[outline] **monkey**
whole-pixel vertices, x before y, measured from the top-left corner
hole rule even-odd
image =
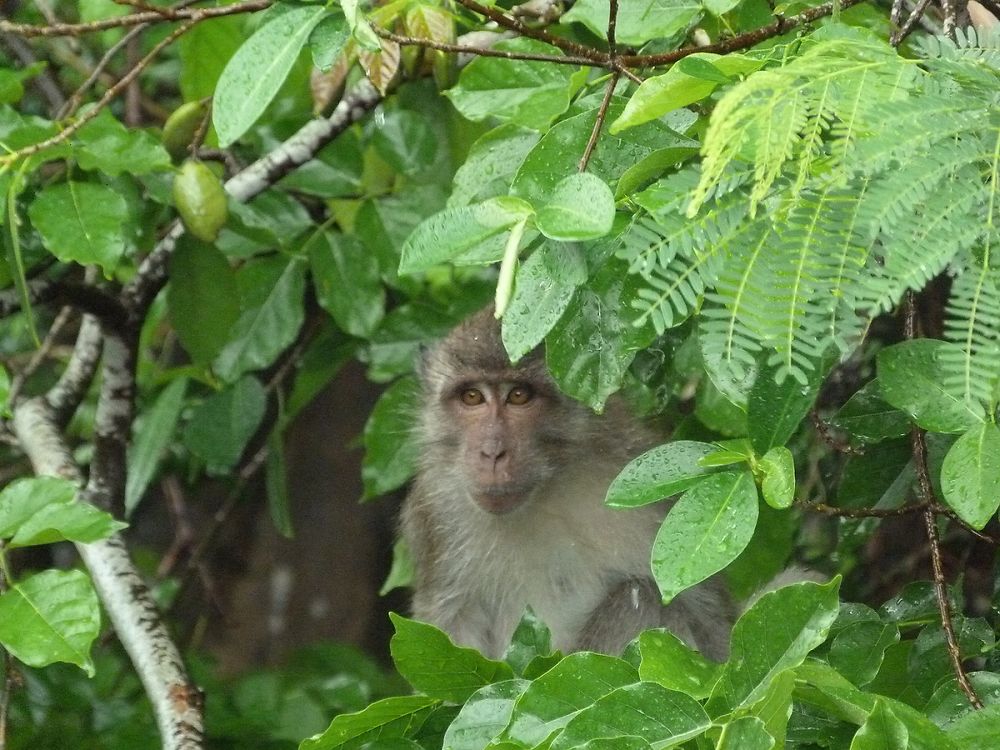
[[[417,473],[401,511],[400,530],[414,567],[412,615],[444,630],[456,644],[473,647],[492,659],[501,657],[527,606],[550,628],[553,647],[563,652],[587,650],[617,655],[643,630],[662,626],[712,660],[725,660],[736,607],[718,575],[687,591],[664,606],[650,571],[651,546],[666,510],[662,503],[633,509],[614,509],[603,504],[609,483],[630,460],[662,440],[629,412],[622,399],[612,396],[601,415],[560,392],[546,368],[541,347],[513,365],[508,357],[491,307],[472,316],[422,356],[417,368],[422,388],[420,416],[415,431],[419,452]]]

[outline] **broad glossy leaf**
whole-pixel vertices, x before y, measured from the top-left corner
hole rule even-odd
[[[545,623],[535,615],[529,606],[525,612],[512,635],[511,642],[505,652],[503,658],[519,675],[523,675],[533,660],[542,657],[548,657],[553,655],[550,631]]]
[[[973,711],[958,720],[948,728],[949,734],[962,748],[987,748],[996,742],[996,738],[1000,735],[1000,704],[996,704],[977,711]]]
[[[304,318],[303,303],[306,265],[301,259],[295,258],[289,260],[279,256],[254,263],[241,269],[238,279],[241,291],[242,313],[231,331],[229,340],[215,360],[214,368],[219,377],[228,382],[234,381],[246,372],[267,366],[295,340]]]
[[[427,718],[431,711],[441,701],[425,696],[399,696],[376,701],[361,711],[337,716],[323,733],[301,741],[298,750],[332,750],[346,746],[356,748],[363,747],[366,742],[401,737],[416,732]]]
[[[940,685],[934,692],[924,708],[927,717],[937,725],[950,731],[953,727],[949,726],[971,713],[975,713],[982,709],[975,709],[970,703],[967,696],[955,680],[951,680]],[[1000,706],[1000,673],[981,671],[968,673],[969,681],[986,708]]]
[[[878,380],[872,380],[852,396],[831,419],[833,425],[846,432],[852,437],[865,442],[880,442],[887,439],[908,435],[911,424],[907,414],[893,407],[882,399]]]
[[[323,6],[301,6],[292,8],[268,21],[254,32],[227,63],[218,81],[213,106],[213,121],[222,147],[226,147],[243,135],[264,111],[286,78],[313,29],[328,12]]]
[[[496,57],[478,57],[462,70],[457,85],[445,92],[460,113],[470,120],[478,121],[494,117],[537,130],[543,130],[569,107],[570,99],[582,82],[572,66],[551,64],[539,61],[510,60]],[[492,49],[524,53],[562,55],[558,48],[535,40],[523,38],[496,43]]]
[[[342,52],[350,36],[350,29],[346,18],[338,14],[324,16],[309,35],[308,44],[315,67],[324,72],[328,71],[333,65]]]
[[[207,364],[216,356],[229,339],[233,327],[240,315],[239,296],[235,272],[224,255],[213,246],[186,235],[179,239],[170,261],[170,283],[167,289],[167,303],[173,327],[182,345],[196,364]]]
[[[711,475],[686,492],[670,511],[655,539],[652,550],[652,570],[665,603],[686,589],[718,572],[734,559],[747,545],[755,528],[758,510],[757,492],[751,474],[731,471]]]
[[[878,353],[878,378],[883,399],[907,413],[922,427],[931,431],[948,433],[963,432],[984,422],[981,404],[962,399],[945,388],[939,358],[942,352],[956,345],[933,339],[918,339],[887,347]]]
[[[213,95],[219,79],[226,65],[245,40],[242,17],[231,16],[212,19],[211,23],[199,23],[179,38],[177,46],[179,52],[180,70],[178,82],[185,101],[197,101]]]
[[[638,681],[638,675],[635,669],[622,660],[601,654],[581,652],[569,655],[535,681],[516,701],[509,725],[501,738],[530,747],[544,740],[555,731],[565,726],[574,716],[617,688]]]
[[[124,224],[129,219],[127,202],[119,193],[107,186],[93,183],[68,181],[43,188],[29,207],[28,214],[32,225],[39,233],[46,248],[62,261],[100,265],[106,276],[110,276],[125,251]]]
[[[567,309],[577,288],[587,281],[587,265],[576,245],[546,242],[522,264],[517,273],[515,290],[502,320],[502,340],[511,360],[515,362],[538,346]]]
[[[86,543],[105,538],[127,526],[107,513],[77,498],[77,488],[67,480],[55,477],[39,476],[14,481],[0,492],[0,539],[7,539],[7,546],[12,548],[43,544],[66,540]]]
[[[627,273],[624,262],[610,259],[586,285],[579,288],[563,316],[546,338],[546,361],[555,379],[563,391],[594,409],[600,410],[609,396],[620,388],[622,380],[637,351],[649,345],[656,335],[650,324],[640,327],[633,326],[630,301],[636,297],[639,283],[638,277]]]
[[[171,158],[157,139],[147,131],[135,128],[129,129],[115,119],[108,111],[104,111],[80,129],[74,139],[74,153],[81,168],[88,170],[98,170],[103,173],[114,176],[124,172],[134,175],[170,168]]]
[[[438,137],[422,114],[413,111],[400,109],[385,113],[378,126],[373,129],[371,141],[377,152],[391,167],[401,174],[414,175],[433,165],[438,156]]]
[[[486,684],[513,678],[513,672],[506,663],[487,659],[474,649],[455,645],[446,634],[430,625],[389,613],[396,632],[390,642],[390,651],[396,667],[400,673],[415,689],[429,696],[456,703],[462,703]]]
[[[414,229],[403,245],[399,269],[399,274],[408,274],[426,270],[433,266],[453,259],[472,250],[487,241],[498,237],[516,224],[531,216],[533,211],[529,204],[517,198],[498,197],[473,205],[446,209],[426,219]],[[501,242],[497,244],[498,251],[494,260],[499,258],[503,247]]]
[[[88,576],[80,570],[45,570],[16,583],[0,596],[0,643],[19,660],[33,667],[42,667],[55,662],[67,662],[79,666],[90,676],[94,675],[94,666],[90,656],[90,647],[100,630],[100,611],[97,596]]]
[[[984,423],[971,429],[959,438],[948,452],[944,460],[941,473],[941,486],[945,502],[967,523],[977,529],[982,529],[1000,507],[1000,429],[994,423]]]
[[[643,681],[658,683],[669,690],[678,691],[700,700],[709,696],[721,673],[721,665],[708,660],[667,630],[647,630],[639,636],[638,647],[641,658],[639,674]]]
[[[663,37],[669,38],[685,31],[702,16],[702,4],[696,0],[620,0],[617,21],[616,38],[618,43],[638,47],[649,41]],[[561,23],[580,22],[599,37],[605,38],[609,17],[608,3],[604,0],[578,0],[567,14],[562,15]]]
[[[395,383],[380,397],[365,426],[364,437],[365,453],[362,466],[362,476],[364,487],[364,497],[368,499],[387,493],[403,485],[413,474],[416,468],[417,446],[411,434],[416,418],[416,410],[419,400],[419,389],[414,378],[403,378]]]
[[[211,473],[224,473],[234,466],[263,419],[267,397],[263,387],[255,377],[245,376],[222,391],[206,399],[194,412],[183,433],[183,441],[189,450],[206,462]]]
[[[664,74],[646,78],[629,100],[623,112],[610,126],[609,131],[613,134],[658,118],[671,111],[687,106],[703,99],[713,92],[721,83],[726,83],[729,77],[751,72],[761,68],[764,61],[733,53],[722,56],[711,53],[696,53],[683,60],[705,61],[719,71],[722,76],[722,80],[693,75],[691,68],[675,64]]]
[[[318,300],[321,306],[330,313],[339,327],[349,334],[360,337],[367,337],[373,332],[384,315],[385,301],[385,290],[382,284],[377,258],[354,236],[326,231],[315,234],[308,244],[310,266]]]
[[[745,549],[726,569],[725,574],[732,594],[738,600],[745,600],[758,592],[784,570],[795,546],[794,541],[800,529],[801,520],[793,514],[774,509],[765,503],[760,505],[757,523],[753,536]]]
[[[536,219],[537,228],[550,239],[565,241],[575,241],[600,238],[611,231],[615,213],[615,203],[613,193],[600,178],[588,173],[578,173],[562,179],[555,187],[549,201],[539,209]]]
[[[896,625],[879,621],[853,623],[836,635],[831,645],[828,660],[839,672],[858,686],[864,686],[874,679],[880,668],[888,648],[899,641],[900,635]]]
[[[279,183],[281,187],[323,198],[353,197],[363,192],[362,182],[363,160],[362,149],[359,141],[360,137],[355,130],[349,130],[338,136],[336,140],[319,151],[314,158],[302,165],[286,176]]]
[[[741,716],[723,725],[721,738],[716,746],[716,750],[770,750],[775,747],[775,738],[769,734],[763,721],[755,716]]]
[[[550,745],[551,750],[570,750],[593,738],[602,737],[634,736],[641,737],[658,748],[678,744],[701,734],[711,726],[711,720],[699,703],[687,695],[648,681],[621,687],[600,698],[592,705],[574,716]]]
[[[772,368],[762,368],[749,393],[747,419],[750,439],[755,450],[762,455],[775,446],[783,446],[794,433],[814,403],[818,390],[818,383],[803,385],[793,378],[787,377],[779,385]]]
[[[732,710],[753,705],[764,696],[772,680],[784,670],[798,666],[814,648],[824,641],[839,609],[838,594],[840,578],[823,585],[806,582],[791,585],[765,594],[740,617],[733,630],[731,655],[710,701],[709,710]]]
[[[176,378],[164,388],[136,426],[133,442],[128,453],[128,468],[125,493],[125,513],[127,518],[134,511],[154,476],[166,450],[174,438],[174,434],[184,401],[187,384],[187,378]]]
[[[908,657],[908,670],[912,686],[922,698],[928,699],[942,682],[953,679],[952,665],[945,636],[938,622],[932,622],[921,630]],[[992,628],[983,618],[962,616],[956,613],[953,617],[952,625],[963,661],[984,656],[996,647],[996,636]]]
[[[482,750],[488,743],[499,735],[507,725],[516,700],[531,684],[528,680],[512,679],[484,686],[473,694],[465,703],[458,715],[446,732],[443,747],[453,750]]]
[[[770,449],[760,460],[758,465],[763,474],[761,488],[764,499],[771,506],[777,509],[789,508],[794,500],[795,484],[794,459],[790,450],[783,446],[777,446]]]
[[[634,459],[623,469],[610,485],[605,503],[614,507],[633,507],[659,501],[690,488],[706,477],[712,471],[701,463],[701,459],[719,449],[713,444],[690,441],[675,441],[653,448]]]
[[[537,206],[544,204],[560,181],[577,172],[579,158],[586,148],[599,110],[595,108],[566,119],[553,126],[523,160],[511,186],[511,193],[527,200]],[[649,158],[659,162],[676,163],[697,151],[697,142],[682,136],[660,121],[655,121],[616,136],[602,134],[588,162],[587,172],[603,180],[614,188],[632,167],[638,167]],[[622,110],[623,102],[616,98],[609,107],[608,116],[613,117]]]
[[[481,136],[473,145],[463,164],[455,173],[451,195],[448,201],[448,207],[466,205],[481,200],[507,194],[515,174],[527,155],[538,142],[541,136],[537,131],[511,123],[505,123]]]
[[[883,701],[878,701],[874,709],[860,728],[851,743],[850,750],[906,750],[909,746],[909,734],[905,726]]]

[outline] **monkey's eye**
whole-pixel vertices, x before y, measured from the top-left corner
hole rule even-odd
[[[508,394],[507,399],[507,403],[514,405],[523,405],[531,401],[534,396],[533,390],[527,386],[515,386]]]
[[[468,406],[476,406],[484,403],[485,399],[481,391],[474,388],[467,388],[461,392],[461,399],[463,403]]]

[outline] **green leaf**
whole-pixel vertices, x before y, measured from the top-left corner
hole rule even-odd
[[[382,49],[380,40],[371,27],[361,10],[359,0],[339,0],[354,38],[363,48],[376,53]]]
[[[390,651],[395,665],[402,676],[417,690],[432,697],[455,703],[462,703],[484,685],[513,678],[513,672],[506,663],[487,659],[474,649],[455,645],[446,634],[431,625],[389,613],[396,632],[390,642]]]
[[[651,449],[631,461],[612,482],[608,490],[605,502],[612,507],[633,507],[659,501],[691,488],[707,476],[711,471],[701,463],[701,459],[717,450],[714,445],[692,441],[675,441]]]
[[[576,289],[587,280],[587,266],[581,253],[575,245],[546,242],[523,263],[518,271],[514,293],[502,320],[502,337],[504,345],[512,361],[517,361],[541,343],[569,306]]]
[[[478,121],[493,117],[537,130],[545,130],[552,121],[569,107],[570,99],[582,82],[572,66],[551,64],[539,61],[510,60],[496,57],[477,57],[461,71],[458,84],[445,93],[463,116],[471,120]],[[523,38],[493,44],[495,50],[536,54],[562,55],[558,48],[535,40]]]
[[[875,678],[883,662],[887,649],[899,641],[900,635],[897,625],[877,620],[853,623],[838,633],[831,644],[828,659],[831,665],[856,685],[861,686],[865,685]]]
[[[658,748],[678,744],[701,734],[711,726],[711,720],[699,703],[685,694],[667,689],[655,683],[640,682],[621,687],[598,699],[590,706],[574,716],[550,746],[552,750],[570,750],[595,737],[639,736]]]
[[[470,206],[462,206],[446,209],[430,217],[417,226],[403,244],[399,269],[399,274],[409,274],[426,270],[438,264],[451,260],[474,249],[486,241],[498,237],[516,224],[531,216],[533,211],[530,205],[523,200],[509,197],[498,197]],[[491,260],[498,259],[502,253],[502,242],[495,257]]]
[[[765,454],[774,446],[783,446],[797,429],[802,419],[810,410],[818,392],[818,383],[803,385],[794,378],[786,377],[780,385],[776,379],[774,369],[769,367],[761,369],[751,389],[748,399],[747,421],[751,443],[758,454]]]
[[[1000,704],[995,704],[980,710],[971,712],[959,719],[948,728],[949,734],[962,748],[988,748],[1000,734]]]
[[[722,734],[715,750],[770,750],[775,747],[775,738],[769,734],[763,721],[755,716],[741,716],[723,725]]]
[[[850,750],[906,750],[909,746],[909,734],[905,726],[888,707],[883,701],[877,701],[874,709],[856,734],[850,746]]]
[[[313,29],[328,12],[323,6],[294,7],[275,17],[256,30],[227,63],[219,79],[214,99],[213,120],[221,147],[227,147],[245,133],[264,111],[288,75]]]
[[[670,511],[655,539],[652,550],[652,570],[665,603],[686,589],[716,573],[738,556],[752,537],[758,514],[757,492],[751,475],[747,472],[731,472],[712,474],[686,492]]]
[[[350,35],[350,29],[345,17],[338,15],[326,15],[318,24],[309,36],[308,43],[315,67],[324,72],[328,71],[333,65],[343,50]]]
[[[416,418],[415,406],[419,401],[419,389],[414,378],[408,377],[396,382],[383,393],[376,404],[365,426],[363,438],[365,449],[362,467],[362,475],[365,499],[377,497],[400,487],[412,476],[416,468],[417,446],[411,435]]]
[[[678,691],[700,700],[709,696],[721,673],[721,665],[709,661],[699,653],[685,644],[671,632],[662,630],[646,630],[638,637],[638,646],[641,659],[639,671],[640,678],[644,681],[657,683],[670,690]]]
[[[180,61],[179,85],[185,102],[197,101],[213,95],[220,77],[228,62],[244,42],[243,17],[230,16],[212,19],[211,23],[199,23],[180,38],[177,45]]]
[[[393,545],[392,563],[388,574],[379,591],[379,596],[384,596],[388,593],[398,588],[404,588],[412,585],[414,574],[414,567],[407,543],[400,537]]]
[[[795,482],[794,459],[790,450],[783,446],[777,446],[769,450],[760,460],[758,465],[763,475],[761,486],[762,493],[765,500],[770,506],[778,509],[789,508],[794,500]]]
[[[451,195],[448,200],[448,207],[454,207],[507,194],[514,176],[527,155],[538,142],[541,135],[536,131],[510,123],[505,123],[481,136],[473,145],[463,164],[458,169],[454,177]]]
[[[303,740],[299,746],[299,750],[334,750],[338,748],[363,748],[366,742],[403,737],[417,732],[432,710],[441,701],[425,696],[399,696],[376,701],[360,712],[344,714],[335,717],[328,728],[322,734]]]
[[[384,315],[385,301],[385,290],[381,281],[378,260],[355,236],[323,231],[314,235],[308,243],[310,266],[319,303],[330,314],[341,329],[354,336],[367,337],[373,332]]]
[[[619,44],[638,47],[649,41],[663,37],[669,38],[685,31],[702,16],[702,4],[696,0],[631,0],[620,3],[617,20],[616,37]],[[564,24],[580,22],[600,38],[605,38],[609,17],[609,8],[606,0],[578,0],[559,21]]]
[[[105,538],[127,526],[107,513],[77,498],[77,489],[73,483],[61,478],[43,476],[16,480],[0,491],[0,539],[8,539],[7,546],[13,548],[50,543],[64,540],[86,543]]]
[[[222,391],[205,400],[195,411],[183,434],[183,442],[190,451],[206,462],[210,473],[224,474],[235,465],[263,419],[267,398],[264,388],[255,377],[245,376]]]
[[[511,641],[502,658],[520,675],[524,675],[534,659],[544,657],[550,657],[554,654],[551,643],[551,634],[546,624],[533,613],[529,606],[519,622],[511,638]]]
[[[878,377],[883,398],[891,404],[907,413],[922,427],[930,431],[950,433],[963,432],[984,422],[981,404],[959,398],[944,387],[938,358],[953,344],[933,339],[918,339],[901,343],[881,350],[878,355]]]
[[[171,158],[158,139],[145,130],[127,128],[112,116],[108,110],[104,110],[95,118],[82,127],[77,133],[74,140],[74,154],[80,167],[86,170],[98,170],[103,173],[114,176],[124,173],[139,175],[156,170],[168,169],[171,165]]]
[[[474,693],[465,704],[446,732],[443,747],[449,750],[481,750],[500,734],[507,725],[515,702],[531,683],[527,680],[513,679],[485,686]]]
[[[111,188],[100,184],[69,181],[42,188],[28,209],[29,220],[40,235],[46,248],[62,261],[100,265],[106,276],[111,276],[125,250],[123,227],[129,216],[127,203],[119,193]]]
[[[611,231],[615,213],[615,201],[611,190],[600,178],[588,173],[576,173],[565,178],[556,185],[549,201],[537,212],[536,225],[543,234],[552,239],[566,241],[575,241],[599,238]]]
[[[977,529],[982,529],[1000,507],[1000,427],[991,423],[985,423],[971,429],[959,438],[946,454],[941,471],[941,487],[944,501],[967,523]]]
[[[174,330],[194,363],[203,364],[210,362],[228,341],[240,313],[236,275],[225,256],[213,246],[186,234],[179,239],[170,260],[170,282],[167,288],[167,303]]]
[[[90,655],[90,647],[100,631],[100,611],[97,596],[88,576],[80,570],[45,570],[13,585],[0,596],[0,643],[16,658],[32,667],[43,667],[55,662],[67,662],[80,666],[91,678],[95,671]]]
[[[291,516],[290,499],[288,488],[288,480],[284,446],[281,429],[274,429],[268,439],[268,451],[265,468],[265,485],[269,514],[276,530],[283,536],[290,539],[294,537],[294,529]],[[283,420],[279,417],[279,423]]]
[[[245,266],[238,277],[241,293],[243,311],[231,331],[229,340],[215,360],[214,368],[219,377],[228,382],[234,381],[246,372],[267,366],[295,340],[304,318],[305,264],[300,259],[277,256]]]
[[[636,682],[638,678],[636,670],[624,661],[601,654],[582,652],[569,655],[536,680],[516,701],[509,724],[501,738],[530,748],[544,740],[557,730],[567,725],[574,716],[617,688]]]
[[[675,64],[664,74],[646,78],[631,97],[620,116],[612,122],[608,132],[614,134],[658,118],[674,110],[687,106],[703,99],[713,92],[720,84],[728,82],[730,77],[758,70],[765,62],[734,53],[722,56],[711,53],[696,53],[682,60],[688,61],[686,66]],[[714,78],[696,74],[698,69],[694,61],[699,61],[712,66],[718,73]]]
[[[911,424],[907,414],[893,407],[882,399],[878,379],[871,381],[849,399],[830,421],[834,426],[849,433],[852,437],[865,442],[879,442],[896,437],[908,436]]]
[[[812,650],[824,641],[839,609],[838,594],[840,577],[822,585],[808,582],[791,585],[765,594],[740,617],[734,628],[731,639],[732,648],[729,661],[709,703],[709,710],[735,710],[753,705],[764,696],[773,679],[784,670],[798,666]]]
[[[438,158],[438,137],[424,116],[417,112],[400,109],[386,112],[378,128],[373,130],[371,142],[381,158],[400,174],[415,175],[434,165]]]
[[[125,492],[125,514],[128,518],[138,505],[155,474],[164,454],[174,437],[175,429],[183,406],[188,380],[184,378],[178,378],[167,385],[144,415],[141,423],[134,431],[134,439],[128,453],[128,467]]]

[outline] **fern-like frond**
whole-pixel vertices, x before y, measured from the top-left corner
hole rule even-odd
[[[989,79],[981,74],[1000,73],[1000,33],[995,29],[977,29],[970,27],[956,29],[956,37],[954,41],[944,36],[933,36],[922,38],[917,45],[919,51],[927,60],[928,68],[946,71],[951,75],[971,76],[976,83],[986,83]],[[961,66],[965,66],[966,72],[961,74]]]
[[[945,337],[959,346],[947,350],[942,356],[940,363],[943,370],[945,387],[957,396],[969,402],[987,405],[991,411],[995,409],[1000,375],[1000,268],[990,268],[986,258],[980,258],[978,263],[970,263],[954,281],[948,305],[945,326]]]

